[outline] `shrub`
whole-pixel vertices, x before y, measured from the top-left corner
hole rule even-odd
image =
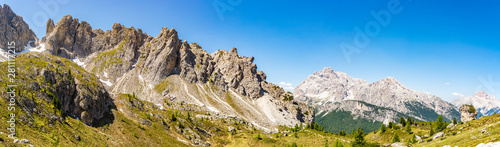
[[[345,136],[346,134],[344,130],[343,130],[341,131],[340,131],[339,135],[341,136]]]
[[[468,104],[469,108],[468,112],[471,113],[475,113],[476,111],[475,107],[473,105],[469,105]]]

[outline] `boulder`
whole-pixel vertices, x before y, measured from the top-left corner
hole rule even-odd
[[[230,132],[236,132],[236,129],[234,127],[230,126],[228,128],[229,133]]]
[[[478,112],[474,107],[473,105],[469,105],[465,104],[467,105],[462,105],[459,110],[460,110],[461,116],[461,121],[463,121],[465,123],[469,121],[474,120],[477,118]]]
[[[432,138],[434,140],[441,137],[444,137],[445,134],[443,132],[439,132],[435,134]]]

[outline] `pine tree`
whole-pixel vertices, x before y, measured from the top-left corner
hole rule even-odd
[[[358,127],[357,131],[354,131],[354,136],[355,140],[352,142],[352,146],[355,147],[362,147],[366,145],[366,140],[364,138],[363,133],[364,135],[363,129],[361,129]]]
[[[339,135],[344,136],[346,135],[345,131],[343,130],[341,131],[340,131]]]
[[[382,124],[380,129],[381,133],[384,133],[386,130],[385,124]]]
[[[389,128],[391,128],[392,129],[394,124],[392,123],[394,122],[389,122],[388,127]]]
[[[404,117],[400,117],[400,123],[404,128],[406,126],[406,122]]]
[[[343,144],[337,139],[335,142],[335,147],[343,147]]]
[[[444,122],[442,115],[439,115],[437,121],[437,125],[436,132],[439,132],[445,129],[446,129],[446,122]]]
[[[411,126],[412,125],[407,125],[406,128],[406,133],[407,131],[410,135],[412,133]]]
[[[325,139],[325,147],[328,147],[328,139]]]
[[[432,124],[431,123],[430,128],[429,136],[431,136],[435,134]]]
[[[417,142],[416,135],[414,133],[411,139],[412,140],[411,144],[413,144]]]
[[[455,117],[453,119],[453,124],[455,124],[456,126],[457,122],[457,121]]]
[[[412,125],[413,123],[413,119],[412,121],[411,117],[407,117],[407,123],[408,125]]]
[[[399,136],[395,133],[393,137],[392,143],[399,142],[400,142],[400,140]]]

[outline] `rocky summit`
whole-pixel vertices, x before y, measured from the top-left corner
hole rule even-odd
[[[36,42],[38,39],[33,31],[31,30],[26,22],[25,23],[22,16],[16,15],[8,5],[4,4],[3,7],[0,4],[0,48],[7,51],[8,46],[7,42],[15,42],[15,48],[16,52],[23,51],[26,46],[34,47]]]

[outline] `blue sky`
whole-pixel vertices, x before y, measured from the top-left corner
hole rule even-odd
[[[99,28],[107,31],[116,22],[128,27],[134,26],[153,36],[157,35],[162,27],[175,28],[179,33],[180,38],[199,44],[210,53],[220,49],[228,50],[233,47],[237,47],[240,54],[246,56],[254,56],[258,69],[267,73],[268,81],[278,84],[282,82],[293,87],[297,86],[309,75],[326,67],[347,73],[351,76],[373,82],[389,76],[394,77],[408,87],[423,92],[428,92],[450,101],[463,95],[467,96],[472,95],[478,90],[484,90],[500,98],[500,43],[498,39],[500,35],[500,2],[492,1],[443,1],[437,2],[420,0],[346,1],[334,0],[326,2],[314,0],[310,1],[289,1],[285,2],[256,0],[185,0],[181,1],[173,0],[140,2],[121,0],[100,1],[94,0],[79,1],[75,0],[1,0],[9,5],[19,15],[23,16],[39,38],[44,37],[46,17],[57,21],[63,16],[68,14],[90,23],[94,29]],[[353,45],[357,35],[356,27],[366,31],[365,26],[372,26],[371,31],[370,42],[358,47],[359,52],[350,55],[348,60],[341,48],[341,43]],[[398,13],[389,13],[391,17],[386,26],[382,26],[370,12],[381,13],[389,10],[388,5],[397,6]]]

